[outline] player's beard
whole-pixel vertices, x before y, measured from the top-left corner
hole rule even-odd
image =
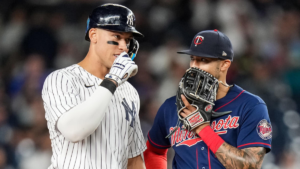
[[[216,67],[215,72],[215,73],[214,77],[218,79],[220,78],[220,63],[219,61]]]

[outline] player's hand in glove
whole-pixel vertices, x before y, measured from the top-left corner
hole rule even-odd
[[[216,96],[218,87],[218,80],[210,74],[200,69],[194,67],[187,70],[182,79],[179,86],[176,97],[176,101],[179,120],[181,120],[183,124],[183,127],[190,131],[205,123],[209,124],[211,120],[212,113],[212,109],[214,105],[214,101],[216,100]]]
[[[181,99],[183,102],[185,106],[185,108],[183,108],[181,112],[177,112],[179,113],[178,115],[182,118],[180,119],[183,123],[183,128],[185,128],[190,131],[194,129],[195,133],[199,133],[201,130],[203,128],[209,125],[210,125],[211,117],[211,112],[206,112],[200,111],[198,107],[192,106],[188,101],[184,95],[181,95]],[[197,131],[198,130],[200,131]]]
[[[126,52],[122,52],[115,60],[109,72],[105,77],[105,78],[113,80],[118,83],[116,84],[119,86],[127,80],[128,78],[133,76],[137,74],[138,70],[138,66],[135,63],[129,56]]]
[[[213,110],[214,102],[216,101],[216,97],[218,88],[218,80],[210,74],[200,69],[192,67],[188,69],[182,78],[179,84],[178,90],[176,96],[176,102],[178,114],[178,119],[177,125],[173,131],[169,133],[170,134],[165,137],[168,138],[183,124],[183,128],[184,128],[190,131],[200,129],[210,124],[211,118],[214,117],[218,117],[229,113],[232,111],[225,112],[221,112],[215,113]]]

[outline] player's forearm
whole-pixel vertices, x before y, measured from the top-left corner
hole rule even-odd
[[[265,149],[262,147],[252,147],[250,152],[250,150],[246,148],[241,150],[228,144],[225,141],[219,148],[215,154],[218,159],[225,167],[225,168],[230,169],[234,168],[237,169],[260,169],[262,164],[263,158],[265,153]]]
[[[144,162],[140,154],[139,156],[132,158],[128,159],[128,162],[127,169],[146,169]]]
[[[208,126],[204,126],[204,128],[203,129],[200,125],[198,132],[200,130],[199,134],[198,134],[207,145],[211,151],[215,154],[218,159],[225,167],[225,168],[230,169],[234,168],[237,169],[258,169],[261,167],[263,158],[265,153],[265,148],[261,147],[253,147],[242,149],[241,150],[228,144]]]
[[[105,116],[105,112],[108,106],[113,95],[111,91],[105,87],[99,86],[92,95],[83,102],[74,107],[70,110],[62,115],[58,120],[57,125],[58,130],[60,131],[65,138],[72,142],[77,142],[85,138],[95,131]]]

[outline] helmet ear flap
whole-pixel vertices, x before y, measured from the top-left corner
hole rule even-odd
[[[90,41],[89,34],[89,30],[92,28],[96,28],[97,26],[96,22],[94,21],[89,17],[88,16],[87,22],[86,33],[85,31],[86,35],[85,36],[85,40]]]
[[[130,40],[130,42],[128,48],[128,53],[131,58],[132,61],[134,58],[135,58],[139,48],[139,44],[137,40],[133,38]]]
[[[90,19],[88,16],[87,23],[86,31],[85,34],[86,32],[85,39],[85,40],[90,41],[89,35],[90,23]]]

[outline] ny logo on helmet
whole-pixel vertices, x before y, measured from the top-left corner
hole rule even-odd
[[[134,18],[133,13],[132,13],[128,15],[127,18],[127,23],[128,25],[133,26]]]

